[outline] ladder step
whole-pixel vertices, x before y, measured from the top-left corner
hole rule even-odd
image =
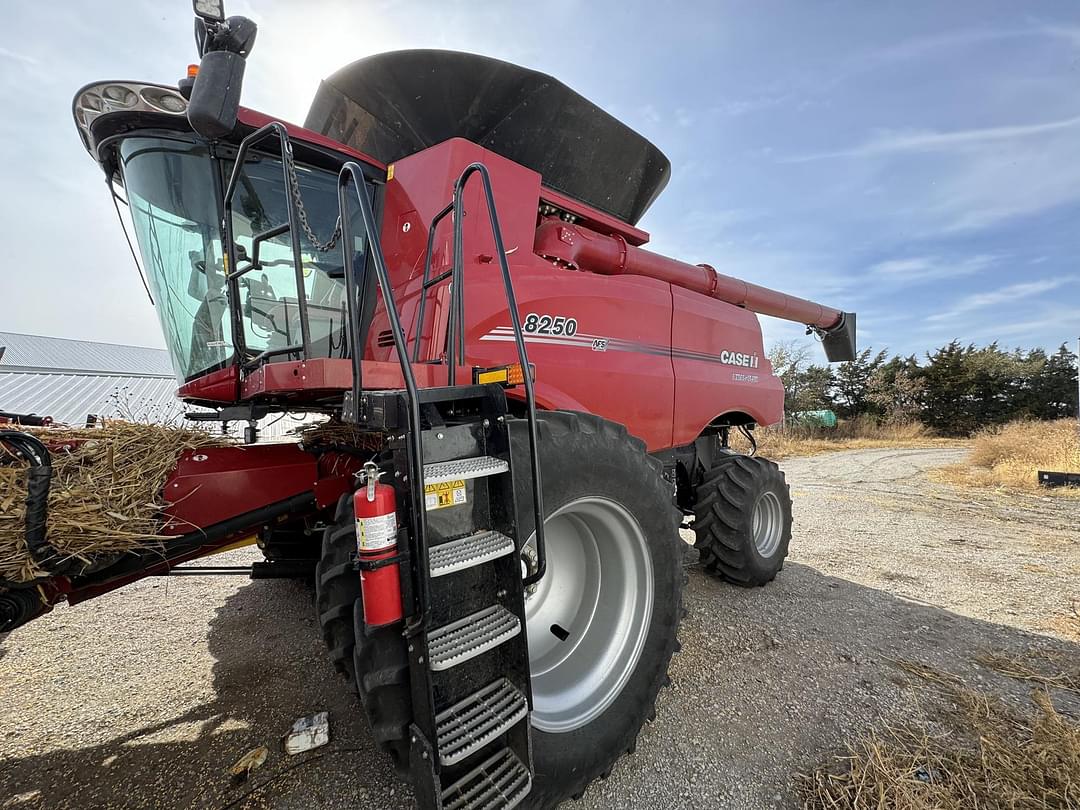
[[[467,758],[526,717],[528,710],[526,697],[507,678],[502,678],[438,714],[436,720],[439,759],[443,766],[450,766]]]
[[[512,539],[496,531],[487,530],[431,547],[429,551],[430,576],[434,578],[470,568],[513,553],[515,546]]]
[[[498,458],[487,456],[482,456],[428,464],[424,468],[424,481],[426,485],[478,478],[507,472],[509,468],[508,462]]]
[[[530,792],[532,784],[531,775],[528,768],[508,748],[498,752],[443,791],[442,810],[511,810]]]
[[[434,671],[446,670],[498,646],[521,632],[521,626],[518,618],[499,604],[481,610],[464,618],[429,632],[427,637],[430,669]]]

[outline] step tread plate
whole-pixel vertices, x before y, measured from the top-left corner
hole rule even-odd
[[[498,646],[521,632],[521,621],[502,605],[494,605],[431,631],[427,635],[429,663],[430,670],[437,671],[448,669]]]
[[[501,678],[436,715],[436,722],[439,760],[445,766],[454,765],[470,756],[525,718],[528,712],[527,698],[508,678]]]
[[[509,464],[505,460],[489,456],[478,456],[441,462],[429,463],[424,466],[424,484],[429,485],[460,480],[466,480],[503,473],[509,471]]]
[[[508,749],[500,750],[442,792],[442,810],[513,810],[529,793],[532,786],[532,778],[528,768]]]
[[[431,547],[429,551],[430,576],[434,578],[470,568],[513,553],[515,546],[512,538],[493,530],[486,530]]]

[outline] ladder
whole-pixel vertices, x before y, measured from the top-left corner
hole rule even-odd
[[[454,212],[454,265],[448,272],[430,279],[431,242],[425,264],[424,291],[447,279],[452,283],[447,386],[421,389],[416,386],[370,203],[358,164],[348,163],[340,170],[339,191],[343,247],[351,245],[349,191],[352,186],[368,241],[368,265],[358,268],[346,254],[346,295],[351,335],[357,335],[367,268],[374,270],[386,308],[405,383],[404,390],[378,391],[362,389],[361,347],[353,343],[353,387],[344,409],[345,418],[388,435],[394,470],[406,473],[394,479],[406,507],[398,545],[403,571],[402,581],[413,714],[409,732],[410,768],[418,805],[433,810],[509,810],[529,794],[533,779],[530,714],[532,701],[525,619],[525,590],[544,575],[543,513],[532,380],[487,169],[480,163],[469,165],[455,184],[453,201],[433,219],[431,233],[442,218]],[[482,181],[525,383],[530,463],[526,469],[514,470],[506,396],[499,385],[456,385],[456,368],[464,358],[463,300],[462,197],[466,182],[475,174]],[[532,496],[536,562],[522,575],[524,541],[518,530],[518,501]]]

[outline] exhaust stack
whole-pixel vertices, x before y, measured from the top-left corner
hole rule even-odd
[[[745,308],[757,313],[804,324],[823,338],[823,347],[830,363],[855,360],[855,315],[719,273],[709,265],[693,265],[660,255],[629,244],[619,234],[605,235],[580,226],[569,224],[550,216],[541,221],[536,233],[534,251],[539,255],[574,269],[609,275],[629,274],[650,277]]]

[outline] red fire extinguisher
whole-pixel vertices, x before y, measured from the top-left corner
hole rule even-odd
[[[392,486],[379,482],[380,471],[374,463],[367,461],[361,474],[362,487],[352,495],[356,521],[357,552],[360,565],[361,587],[365,623],[372,627],[384,626],[402,620],[403,614],[399,567],[395,562],[376,567],[372,564],[395,556],[397,552],[397,525],[395,492]]]

